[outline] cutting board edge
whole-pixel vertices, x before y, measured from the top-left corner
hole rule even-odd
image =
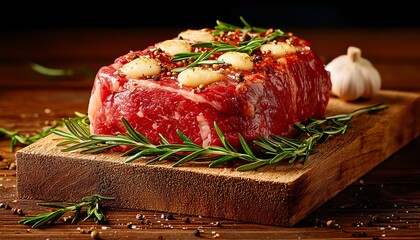
[[[205,216],[271,225],[290,226],[289,199],[289,183],[263,181],[236,176],[205,174],[180,168],[153,167],[142,165],[125,164],[116,162],[103,162],[90,159],[80,160],[76,162],[70,157],[52,157],[45,155],[34,154],[24,150],[17,153],[18,164],[17,185],[19,199],[33,199],[53,201],[78,201],[84,196],[97,193],[116,197],[119,201],[111,201],[108,205],[112,207],[169,212]],[[100,173],[115,171],[125,174],[104,175]],[[30,169],[42,169],[33,174]],[[54,165],[50,162],[42,168],[46,161],[54,161]],[[142,184],[129,184],[140,180]],[[65,172],[70,166],[73,172]],[[75,180],[76,172],[79,179]],[[38,185],[31,184],[36,181]]]
[[[338,188],[330,188],[337,185],[329,185],[325,186],[330,190],[322,197],[305,197],[312,200],[305,203],[309,210],[304,211],[291,209],[291,225],[294,225],[304,218],[306,214],[311,212],[336,195],[380,164],[409,143],[420,136],[420,94],[390,91],[380,91],[386,94],[395,94],[409,99],[402,107],[395,109],[391,108],[384,111],[391,111],[393,115],[398,116],[398,121],[389,121],[389,119],[377,119],[382,125],[374,125],[365,132],[360,132],[355,140],[356,145],[360,145],[359,149],[363,154],[359,156],[354,156],[349,152],[344,161],[342,156],[338,156],[338,152],[326,153],[330,158],[326,158],[329,163],[322,166],[330,166],[329,176],[326,181],[335,181],[340,180],[344,183]],[[295,193],[290,195],[294,195],[296,201],[304,202],[305,196],[319,195],[319,192],[311,193],[307,189],[318,189],[312,185],[318,184],[318,180],[317,176],[313,177],[311,175],[317,167],[315,167],[307,174],[303,175],[293,183],[290,189]],[[355,157],[360,158],[362,157],[370,160],[367,167],[361,171],[354,171],[354,174],[344,174],[343,170],[352,170],[345,164]],[[366,152],[361,148],[367,144],[377,146]],[[406,127],[407,125],[401,124],[406,120],[412,121],[410,126],[415,126],[411,129]],[[370,120],[366,116],[358,121]],[[359,162],[360,165],[367,163]],[[338,167],[335,163],[340,163]],[[330,142],[323,144],[332,144]],[[350,145],[344,146],[348,148]]]

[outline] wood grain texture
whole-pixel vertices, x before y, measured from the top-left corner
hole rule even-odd
[[[415,138],[420,135],[420,95],[415,93],[401,92],[384,90],[371,101],[361,101],[350,103],[332,98],[328,107],[327,115],[349,112],[357,108],[383,102],[390,107],[386,110],[373,115],[359,115],[352,121],[352,127],[345,135],[337,137],[317,146],[319,153],[311,156],[307,164],[280,165],[275,169],[268,167],[252,172],[237,172],[230,168],[211,168],[199,163],[192,163],[178,167],[171,167],[170,162],[164,162],[152,165],[145,165],[143,160],[128,164],[116,153],[106,153],[98,155],[83,155],[76,152],[64,154],[57,145],[56,136],[50,136],[16,152],[17,170],[17,198],[22,199],[41,199],[51,201],[76,201],[85,195],[97,193],[118,198],[108,206],[144,210],[153,210],[205,216],[278,226],[293,226],[306,216]]]
[[[44,229],[32,229],[28,226],[17,224],[20,219],[44,212],[48,209],[36,204],[43,201],[39,199],[30,200],[18,199],[16,188],[16,170],[8,167],[15,162],[15,152],[10,152],[8,137],[0,137],[0,202],[24,210],[25,216],[13,214],[11,210],[0,208],[0,239],[90,239],[90,235],[78,232],[78,228],[87,230],[93,227],[100,231],[100,239],[215,239],[217,233],[221,235],[216,239],[333,239],[337,240],[362,239],[420,240],[420,163],[419,159],[420,137],[415,139],[304,218],[292,228],[271,226],[224,219],[174,213],[176,220],[166,221],[160,217],[168,212],[115,208],[105,208],[109,221],[103,224],[96,224],[92,221],[80,222],[73,224],[66,224],[61,220],[55,224]],[[98,67],[112,62],[115,57],[131,49],[136,49],[177,34],[179,29],[166,29],[154,30],[117,28],[119,29],[61,29],[42,31],[9,32],[0,38],[0,43],[5,47],[0,49],[0,127],[30,133],[36,133],[50,122],[61,117],[72,117],[75,111],[85,112],[93,78],[84,75],[77,75],[67,78],[50,78],[29,70],[27,62],[34,62],[53,67],[70,67],[78,69],[87,67],[94,72]],[[420,93],[420,57],[417,45],[420,38],[420,29],[398,29],[392,28],[376,29],[323,29],[310,28],[293,31],[297,34],[310,40],[315,51],[326,61],[344,53],[349,44],[362,48],[365,57],[371,60],[381,73],[383,89]],[[144,214],[152,224],[144,225],[136,218],[136,214]],[[199,238],[194,235],[198,228],[203,230]],[[128,222],[133,223],[137,228],[127,229]],[[332,221],[336,224],[332,227],[327,226],[327,221]],[[184,221],[187,217],[192,221],[188,223]],[[214,226],[217,221],[221,226]]]

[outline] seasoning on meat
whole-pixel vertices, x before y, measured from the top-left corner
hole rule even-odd
[[[331,84],[329,73],[325,70],[323,61],[316,55],[307,41],[290,33],[273,37],[274,28],[262,32],[222,31],[207,28],[196,30],[187,30],[172,39],[160,42],[141,50],[131,51],[115,60],[113,64],[101,67],[96,76],[88,108],[88,114],[91,124],[91,134],[105,134],[114,135],[126,132],[121,120],[122,116],[138,131],[148,138],[152,143],[159,144],[161,133],[170,143],[182,143],[176,132],[177,128],[194,142],[204,147],[221,144],[214,127],[215,121],[233,147],[240,147],[239,132],[250,144],[261,135],[266,137],[270,134],[287,135],[294,123],[305,121],[308,117],[316,118],[323,117],[328,103]]]

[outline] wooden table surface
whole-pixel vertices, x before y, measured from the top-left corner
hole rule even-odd
[[[125,209],[107,209],[108,224],[96,224],[91,221],[75,224],[59,223],[43,229],[32,229],[28,226],[17,224],[20,219],[46,211],[45,207],[36,205],[37,200],[21,200],[16,198],[16,186],[15,151],[25,146],[19,145],[12,152],[9,147],[10,138],[0,136],[0,203],[8,204],[11,209],[0,207],[0,239],[91,239],[90,234],[81,232],[96,228],[101,239],[197,239],[196,232],[201,229],[200,238],[241,239],[354,239],[358,238],[375,239],[420,239],[420,163],[419,159],[420,137],[414,140],[306,217],[294,227],[278,227],[197,216],[187,216],[173,212],[174,220],[165,220],[166,212],[144,211]],[[94,75],[100,66],[111,64],[115,58],[131,50],[141,49],[155,42],[175,36],[181,29],[43,29],[4,32],[0,39],[0,128],[19,131],[29,135],[36,133],[56,120],[73,116],[75,112],[86,112]],[[362,49],[362,55],[376,66],[382,77],[382,88],[386,89],[420,93],[420,29],[292,29],[294,33],[310,41],[315,52],[326,62],[345,53],[348,46],[353,45]],[[75,74],[67,77],[48,77],[35,72],[29,66],[30,62],[56,68],[72,68]],[[143,224],[136,218],[137,213],[145,216],[151,224]],[[24,215],[17,214],[12,208],[22,210]]]

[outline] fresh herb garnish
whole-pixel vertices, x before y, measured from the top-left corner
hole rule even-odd
[[[24,134],[20,131],[15,131],[9,130],[2,128],[0,128],[0,138],[2,137],[6,137],[10,138],[10,151],[13,152],[17,144],[26,145],[24,146],[29,145],[49,135],[53,129],[64,126],[64,123],[61,121],[54,121],[53,125],[38,133],[30,136],[27,136],[27,134]],[[88,121],[88,118],[86,114],[82,114],[82,113],[77,112],[75,113],[76,117],[72,119],[74,119],[80,122],[84,122]]]
[[[280,37],[285,37],[288,35],[280,29],[276,29],[265,37],[262,37],[258,34],[249,40],[243,41],[238,42],[237,46],[232,44],[220,41],[221,42],[205,42],[193,44],[192,47],[199,47],[211,49],[212,50],[207,50],[200,53],[194,52],[188,52],[175,54],[171,61],[178,61],[183,60],[196,59],[186,67],[174,68],[171,72],[182,72],[183,70],[203,64],[224,64],[224,61],[212,60],[208,60],[214,53],[219,52],[229,52],[227,51],[242,52],[252,54],[252,52],[256,50],[262,45],[270,41],[272,41]],[[255,27],[250,26],[241,16],[241,19],[245,26],[243,28],[219,21],[217,21],[215,35],[218,35],[224,32],[234,31],[239,29],[243,32],[247,32],[251,31],[259,33],[263,33],[267,31],[267,29]]]
[[[32,228],[40,228],[45,226],[48,224],[53,225],[63,215],[68,212],[75,212],[72,218],[72,223],[76,223],[81,215],[83,207],[87,208],[86,209],[86,217],[81,221],[86,221],[92,217],[95,223],[104,223],[107,219],[99,203],[104,200],[115,200],[115,197],[107,197],[95,194],[96,195],[87,196],[83,197],[81,202],[77,203],[73,202],[67,202],[62,205],[51,203],[38,203],[38,205],[44,206],[52,208],[59,208],[51,212],[47,212],[39,214],[35,216],[22,219],[18,222],[19,224],[32,225]]]
[[[217,36],[225,32],[229,32],[238,30],[238,29],[242,32],[257,32],[262,33],[267,31],[269,29],[251,26],[241,15],[240,18],[241,21],[244,25],[244,27],[241,27],[237,26],[224,22],[218,20],[216,21],[217,25],[216,27],[215,25],[215,30],[214,35]]]
[[[43,75],[55,77],[66,76],[71,76],[74,74],[74,70],[72,69],[53,68],[48,67],[35,63],[30,63],[30,65],[31,69]]]
[[[197,55],[197,53],[181,53],[177,54],[173,57],[172,61],[177,61],[187,59],[195,59],[192,63],[185,67],[175,68],[171,71],[174,72],[181,72],[188,68],[194,67],[198,65],[207,64],[224,64],[224,61],[214,60],[209,60],[207,59],[211,57],[211,55],[218,51],[216,50],[218,49],[213,49],[210,51],[205,51]]]
[[[58,79],[65,78],[78,75],[79,76],[94,77],[96,73],[94,70],[89,67],[85,66],[81,66],[77,68],[57,68],[47,67],[47,66],[36,63],[28,63],[29,67],[34,71],[40,74],[51,78]]]
[[[65,152],[77,150],[81,150],[80,153],[89,154],[101,153],[117,146],[131,146],[130,150],[124,152],[121,156],[127,156],[126,162],[130,162],[143,157],[153,157],[146,164],[164,160],[171,160],[176,162],[171,166],[175,167],[189,161],[209,162],[209,167],[215,167],[227,162],[241,160],[245,163],[235,169],[239,171],[255,170],[261,167],[269,165],[277,165],[285,161],[292,163],[299,159],[303,159],[304,164],[310,155],[317,152],[314,148],[315,144],[324,142],[334,135],[343,134],[350,128],[350,120],[358,114],[379,112],[389,107],[382,104],[378,104],[357,109],[347,114],[340,114],[327,117],[323,119],[310,119],[306,122],[293,125],[299,131],[295,138],[289,138],[273,135],[266,137],[261,136],[258,140],[252,142],[262,150],[254,153],[249,145],[239,133],[238,136],[240,140],[242,151],[233,148],[215,122],[214,126],[223,146],[213,146],[203,147],[193,142],[181,131],[177,130],[177,134],[183,142],[182,144],[168,142],[163,135],[160,135],[161,142],[156,145],[139,132],[133,129],[125,118],[121,119],[127,134],[111,135],[90,135],[88,126],[73,119],[63,120],[69,132],[56,129],[51,130],[56,134],[62,137],[63,141],[57,145],[61,146],[74,144],[61,150]]]

